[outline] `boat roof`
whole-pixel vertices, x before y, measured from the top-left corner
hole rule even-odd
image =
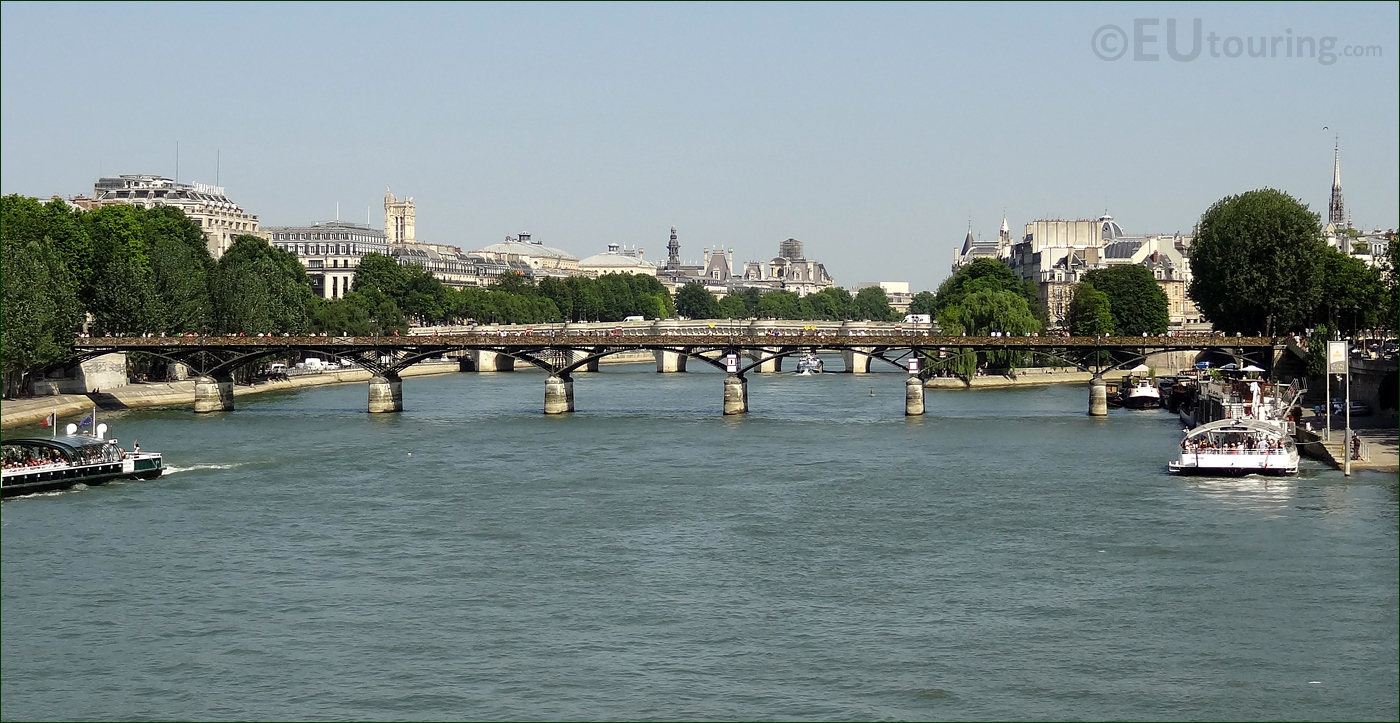
[[[53,437],[32,437],[4,439],[3,445],[15,445],[25,447],[33,447],[56,448],[70,452],[74,452],[84,448],[100,447],[111,443],[112,440],[98,438],[86,435],[61,435]]]
[[[1252,432],[1275,435],[1284,434],[1276,422],[1268,422],[1252,419],[1223,419],[1203,424],[1188,431],[1187,436],[1198,436],[1205,433],[1217,431]]]

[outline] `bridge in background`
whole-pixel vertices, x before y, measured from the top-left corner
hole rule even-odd
[[[1107,414],[1105,372],[1132,367],[1154,353],[1166,351],[1207,352],[1270,369],[1279,343],[1265,337],[1184,336],[1124,337],[988,336],[937,336],[928,325],[855,322],[704,321],[422,328],[407,336],[251,336],[243,335],[100,337],[75,339],[75,360],[80,362],[109,353],[145,353],[187,366],[196,376],[195,412],[232,411],[234,370],[276,358],[320,357],[343,360],[370,372],[368,408],[371,413],[403,411],[400,372],[424,360],[456,355],[462,371],[510,371],[520,362],[545,371],[545,414],[573,412],[574,373],[597,371],[601,359],[622,353],[651,352],[660,373],[685,372],[687,362],[706,364],[723,371],[724,414],[747,413],[748,374],[780,372],[783,359],[806,353],[841,353],[848,373],[868,373],[874,364],[888,364],[903,371],[907,415],[924,413],[924,380],[953,360],[985,352],[1015,352],[1092,372],[1089,414]]]

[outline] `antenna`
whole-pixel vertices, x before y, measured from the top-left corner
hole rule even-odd
[[[175,182],[178,183],[179,181],[179,142],[177,139],[176,143],[175,156]]]
[[[216,149],[216,171],[215,186],[219,185],[220,170],[221,154],[220,150]]]

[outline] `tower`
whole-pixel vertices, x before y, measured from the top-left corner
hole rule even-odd
[[[668,252],[668,259],[664,269],[671,271],[679,271],[681,263],[679,256],[679,250],[680,246],[678,242],[677,231],[676,227],[672,226],[670,230],[669,242],[667,246]]]
[[[402,201],[397,201],[387,185],[384,203],[385,217],[385,234],[390,245],[415,242],[415,211],[413,197],[408,197]]]
[[[1330,224],[1339,229],[1349,226],[1345,211],[1340,176],[1339,151],[1339,142],[1334,142],[1334,170],[1328,220]]]

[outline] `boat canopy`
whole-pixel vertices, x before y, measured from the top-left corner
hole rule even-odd
[[[121,452],[112,441],[84,435],[64,435],[53,437],[42,437],[7,439],[3,441],[3,457],[7,462],[27,458],[52,459],[52,451],[58,451],[69,463],[83,463],[121,460]]]
[[[1193,428],[1187,432],[1187,438],[1195,438],[1208,435],[1212,433],[1249,433],[1267,435],[1276,437],[1285,435],[1276,422],[1268,422],[1245,418],[1247,419],[1222,419]]]

